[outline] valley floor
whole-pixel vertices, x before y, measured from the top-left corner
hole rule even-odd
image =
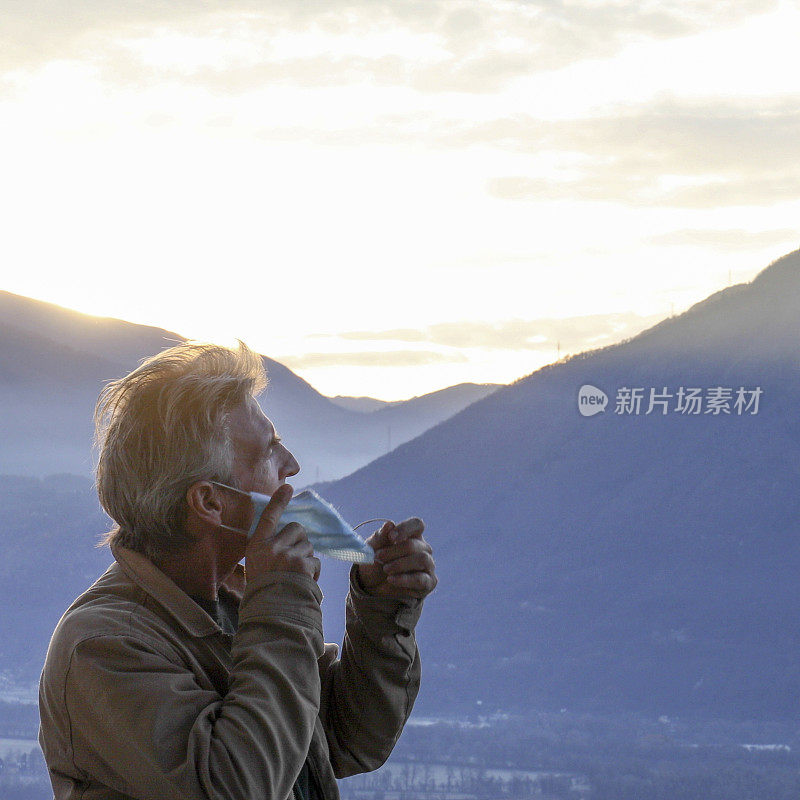
[[[654,719],[632,715],[602,716],[550,713],[533,713],[515,716],[509,714],[463,719],[412,718],[388,763],[374,772],[340,781],[342,800],[608,800],[796,800],[800,795],[800,727],[792,722]],[[4,704],[0,725],[0,800],[50,800],[52,793],[36,738],[35,706]]]

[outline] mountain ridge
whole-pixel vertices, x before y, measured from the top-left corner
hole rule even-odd
[[[0,472],[44,475],[55,472],[91,473],[90,448],[94,405],[103,384],[132,370],[144,359],[184,338],[170,331],[106,317],[96,317],[30,298],[0,291],[0,396],[5,412],[0,428],[5,446],[0,452]],[[408,440],[486,392],[482,389],[449,389],[393,404],[374,417],[337,404],[278,361],[262,355],[268,378],[267,391],[258,399],[301,463],[300,483],[344,475],[385,452],[388,445]]]
[[[520,378],[345,478],[318,486],[349,518],[422,516],[443,576],[420,635],[430,655],[432,691],[422,702],[468,705],[480,698],[484,709],[508,710],[532,702],[548,708],[634,708],[663,713],[726,712],[739,696],[737,713],[776,715],[800,700],[800,674],[786,656],[796,635],[782,621],[800,614],[800,601],[794,598],[794,575],[799,568],[796,442],[800,441],[798,345],[800,338],[800,253],[794,252],[774,262],[749,283],[727,288],[626,341],[579,354]],[[613,390],[633,386],[660,392],[666,385],[674,394],[679,387],[762,387],[761,407],[756,415],[658,413],[616,414]],[[460,653],[462,668],[484,677],[475,691],[458,698],[448,686],[448,653]],[[607,412],[585,419],[578,413],[577,394],[583,383],[603,388],[610,396]],[[498,653],[497,662],[484,664],[479,653]]]

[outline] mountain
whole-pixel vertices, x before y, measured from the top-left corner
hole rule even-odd
[[[0,473],[43,476],[55,473],[91,474],[92,411],[103,383],[129,372],[142,359],[184,339],[179,335],[165,330],[112,319],[94,317],[6,292],[0,292],[0,430]],[[491,388],[460,386],[383,407],[381,416],[366,415],[343,407],[316,391],[310,384],[273,359],[264,357],[270,384],[260,401],[303,467],[297,484],[341,477],[460,410]]]
[[[13,684],[31,686],[38,680],[49,640],[58,619],[77,595],[91,584],[112,561],[108,548],[99,549],[95,546],[108,527],[108,520],[101,511],[90,479],[86,477],[55,475],[45,479],[0,475],[0,549],[0,627],[4,632],[3,645],[0,649],[0,674],[9,677]]]
[[[460,410],[496,391],[499,385],[491,384],[462,383],[434,392],[413,398],[407,401],[393,402],[372,412],[373,419],[386,426],[391,441],[402,443],[411,439],[423,432],[420,428],[416,418],[408,413],[408,403],[414,410],[415,414],[426,421],[427,427],[431,427],[456,413],[455,409]]]
[[[527,708],[765,717],[793,716],[800,700],[800,660],[797,656],[800,556],[800,250],[773,263],[750,283],[730,287],[620,344],[585,353],[544,368],[497,391],[347,477],[315,487],[349,518],[422,516],[436,556],[441,585],[428,600],[419,633],[426,680],[419,700],[421,711],[510,711]],[[578,411],[578,393],[585,384],[607,393],[606,411],[585,418]],[[680,388],[701,390],[700,414],[676,411]],[[641,413],[628,413],[617,401],[628,389],[643,389]],[[651,393],[670,393],[664,414],[659,405],[647,414]],[[731,391],[728,413],[714,411],[713,396]],[[734,405],[740,386],[752,402],[758,390],[759,408]]]
[[[163,329],[141,325],[120,320],[89,315],[49,303],[0,290],[0,320],[23,333],[66,346],[73,350],[97,356],[104,360],[122,366],[127,372],[135,367],[141,359],[185,339],[179,335]]]
[[[6,323],[4,318],[0,325],[0,436],[0,472],[42,475],[61,472],[82,473],[88,475],[91,470],[92,413],[99,389],[103,382],[121,374],[119,365],[94,354],[76,350],[67,345]]]
[[[332,402],[344,408],[362,413],[369,413],[390,404],[389,402],[369,397],[354,397],[339,395],[329,398]]]
[[[385,438],[385,451],[391,450],[393,446],[412,439],[434,425],[453,415],[470,404],[487,396],[499,388],[498,384],[462,383],[404,401],[383,402],[368,398],[353,398],[343,397],[331,398],[337,405],[369,415],[369,422],[379,433],[384,432]]]
[[[416,396],[406,401],[384,401],[369,397],[351,397],[338,395],[329,399],[341,407],[365,413],[370,413],[391,408],[403,407],[410,403],[416,405],[417,409],[423,408],[441,416],[441,420],[452,415],[455,406],[458,410],[475,401],[484,397],[499,388],[500,384],[486,384],[462,383],[447,388],[420,396]]]

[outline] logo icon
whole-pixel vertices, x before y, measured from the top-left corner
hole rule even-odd
[[[582,416],[589,417],[604,411],[608,402],[608,397],[601,389],[589,384],[584,384],[580,389],[578,395],[578,409]]]

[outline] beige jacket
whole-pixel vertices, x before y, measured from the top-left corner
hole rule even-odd
[[[52,637],[40,683],[40,740],[57,800],[119,800],[126,798],[165,800],[238,799],[285,800],[307,756],[324,798],[339,798],[335,778],[373,770],[387,759],[411,710],[419,687],[420,662],[413,631],[423,605],[418,601],[399,602],[369,596],[358,587],[353,569],[346,610],[346,634],[340,660],[337,645],[323,645],[320,589],[310,577],[292,572],[272,572],[247,583],[240,605],[239,628],[233,636],[224,633],[212,618],[141,554],[115,546],[115,564],[65,612]]]

